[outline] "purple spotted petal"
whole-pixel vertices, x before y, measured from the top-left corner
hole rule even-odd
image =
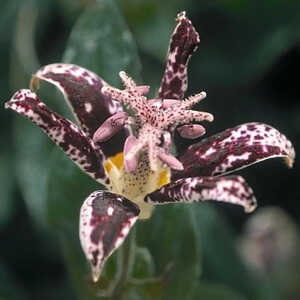
[[[42,102],[38,99],[37,95],[29,90],[23,89],[14,94],[11,100],[5,104],[5,108],[9,108],[26,117],[39,126],[74,162],[86,173],[96,180],[103,184],[108,184],[109,182],[103,167],[103,162],[104,156],[100,149],[96,149],[92,140],[80,129],[76,125],[52,111]]]
[[[95,191],[85,200],[81,208],[80,215],[80,239],[82,247],[87,258],[91,265],[93,280],[98,281],[100,275],[104,264],[107,258],[121,245],[136,221],[140,211],[136,205],[122,196],[106,191]]]
[[[184,98],[184,94],[187,89],[187,66],[190,58],[192,54],[196,49],[200,41],[199,36],[192,24],[190,20],[186,16],[184,11],[177,16],[178,23],[172,35],[169,48],[166,67],[162,80],[158,95],[159,98],[182,99]]]
[[[220,201],[243,206],[246,212],[252,212],[256,207],[256,201],[252,189],[247,184],[243,178],[239,176],[228,176],[226,177],[198,177],[179,179],[146,196],[145,201],[154,204],[163,204],[180,202],[187,203],[198,202],[212,200]]]
[[[295,152],[292,143],[282,134],[274,128],[268,125],[260,123],[249,123],[237,126],[231,129],[228,129],[223,132],[204,139],[200,142],[189,147],[185,153],[178,159],[184,164],[184,171],[173,173],[173,179],[197,176],[213,176],[226,173],[246,167],[250,165],[269,158],[280,157],[284,157],[289,167],[292,167],[295,156]]]
[[[91,138],[92,138],[95,132],[106,119],[118,112],[122,111],[121,105],[117,102],[111,100],[110,96],[102,93],[101,88],[108,84],[92,72],[76,65],[68,64],[50,64],[40,69],[33,77],[32,84],[33,88],[36,88],[40,79],[51,83],[61,90],[65,98],[86,134]],[[122,147],[126,137],[127,131],[123,129],[111,139],[102,144],[101,146],[105,155],[110,156],[122,151]]]

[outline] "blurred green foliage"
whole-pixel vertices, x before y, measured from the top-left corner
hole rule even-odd
[[[31,74],[41,65],[59,61],[75,63],[94,71],[112,85],[120,85],[118,71],[125,70],[139,81],[151,85],[153,95],[159,86],[165,57],[176,14],[185,9],[200,33],[201,39],[200,49],[190,62],[189,93],[205,89],[209,96],[203,109],[214,113],[217,121],[210,130],[220,129],[247,121],[268,121],[291,135],[295,140],[299,133],[299,103],[294,93],[287,93],[284,106],[280,106],[281,94],[270,93],[266,86],[262,92],[259,85],[281,57],[293,49],[298,53],[300,37],[300,2],[279,0],[254,2],[249,0],[184,1],[126,0],[54,0],[3,0],[0,16],[0,55],[1,59],[0,88],[3,103],[16,89],[28,87]],[[0,237],[4,248],[0,252],[0,299],[80,299],[97,299],[97,293],[115,278],[122,249],[118,250],[107,263],[100,285],[92,284],[87,263],[79,246],[78,227],[79,209],[84,198],[100,186],[84,174],[33,125],[24,119],[1,109],[2,136],[0,179],[1,183]],[[198,204],[189,206],[179,205],[157,207],[151,220],[139,222],[135,231],[130,235],[136,235],[136,247],[132,254],[135,259],[131,271],[135,279],[125,285],[122,299],[206,299],[210,300],[229,299],[281,299],[284,295],[275,282],[263,275],[259,277],[241,260],[236,247],[236,234],[223,216],[224,212],[234,220],[247,219],[239,209]],[[278,203],[282,198],[276,189],[281,185],[287,186],[296,175],[280,168],[278,164],[269,163],[261,174],[273,174],[272,186],[273,194],[263,193],[258,177],[251,172],[247,174],[264,203]],[[38,93],[50,107],[67,117],[72,118],[62,96],[51,86],[43,84]],[[23,248],[38,247],[41,254],[36,259],[30,250],[22,255]],[[289,193],[284,194],[287,200],[294,199],[297,191],[289,186]],[[27,274],[28,270],[46,275],[40,277]],[[63,271],[62,262],[67,266],[68,274]],[[23,222],[30,223],[29,230],[23,226]],[[55,262],[58,272],[49,266]]]

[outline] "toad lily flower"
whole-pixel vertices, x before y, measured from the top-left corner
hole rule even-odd
[[[5,106],[27,117],[36,124],[87,174],[106,187],[106,189],[93,192],[83,203],[80,214],[80,240],[86,256],[91,265],[94,282],[98,280],[105,261],[122,243],[138,218],[145,219],[150,217],[153,205],[180,202],[187,203],[214,200],[242,205],[248,213],[256,207],[256,201],[252,190],[241,176],[220,176],[263,160],[275,157],[283,157],[291,167],[295,154],[292,144],[285,136],[270,126],[260,123],[243,124],[202,140],[188,148],[182,156],[177,157],[171,153],[174,133],[176,129],[181,137],[191,139],[198,138],[205,134],[205,128],[198,123],[214,120],[210,113],[194,111],[190,108],[207,96],[203,91],[184,100],[184,94],[187,88],[187,65],[199,42],[198,34],[185,13],[179,13],[177,20],[177,25],[171,38],[166,67],[156,99],[147,99],[148,86],[139,86],[124,72],[119,72],[124,85],[123,91],[112,87],[95,74],[81,67],[69,64],[52,64],[39,69],[32,79],[31,90],[19,90]],[[54,84],[63,94],[74,113],[81,128],[51,110],[34,94],[40,79]],[[129,112],[124,111],[123,107],[127,107]]]

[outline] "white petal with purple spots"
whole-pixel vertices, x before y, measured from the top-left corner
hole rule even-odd
[[[9,108],[26,117],[36,124],[76,163],[83,171],[102,184],[109,184],[109,180],[106,175],[103,165],[104,156],[100,149],[101,148],[96,148],[92,140],[76,125],[52,111],[43,103],[38,99],[37,95],[29,90],[21,90],[14,94],[11,100],[5,104],[5,108]]]
[[[85,200],[81,208],[80,215],[80,239],[83,250],[91,266],[93,279],[95,282],[99,279],[104,263],[109,256],[121,245],[138,218],[139,212],[139,208],[129,200],[119,195],[105,191],[95,191]]]
[[[276,129],[268,125],[261,123],[247,123],[224,131],[211,137],[205,138],[200,142],[189,147],[185,153],[178,159],[183,163],[184,167],[183,172],[174,174],[173,178],[175,179],[191,176],[212,176],[221,175],[227,173],[246,167],[250,165],[270,158],[281,157],[285,158],[289,167],[292,167],[295,156],[295,151],[290,141]]]
[[[220,201],[243,206],[246,212],[252,212],[256,207],[256,201],[252,189],[247,184],[243,178],[239,176],[228,176],[226,177],[197,177],[181,179],[177,180],[146,196],[144,201],[154,204],[163,204],[180,202],[185,203],[199,202],[203,201],[212,200]]]

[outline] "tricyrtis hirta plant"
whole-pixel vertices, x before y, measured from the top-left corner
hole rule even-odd
[[[19,90],[5,106],[27,117],[40,127],[82,170],[107,188],[93,192],[82,204],[80,215],[80,238],[83,250],[91,266],[94,281],[98,280],[105,261],[122,243],[138,218],[145,219],[150,218],[154,205],[181,202],[187,203],[214,200],[242,205],[247,213],[256,208],[256,200],[251,189],[242,177],[234,175],[228,176],[223,175],[263,160],[274,157],[284,157],[290,167],[293,163],[295,153],[291,142],[277,130],[268,125],[260,123],[251,123],[243,124],[207,138],[203,137],[199,142],[190,146],[182,156],[176,156],[172,151],[174,144],[173,137],[176,130],[183,139],[194,139],[206,135],[202,122],[213,122],[213,116],[209,113],[192,110],[193,106],[205,98],[207,93],[203,92],[184,98],[187,87],[187,65],[199,42],[199,36],[184,12],[177,16],[177,25],[171,38],[165,70],[158,93],[154,99],[148,99],[149,86],[139,85],[123,71],[119,73],[125,89],[118,89],[111,86],[95,74],[79,66],[61,63],[48,65],[37,71],[33,76],[30,90]],[[62,92],[78,121],[80,127],[49,109],[35,94],[40,79],[54,84]]]

